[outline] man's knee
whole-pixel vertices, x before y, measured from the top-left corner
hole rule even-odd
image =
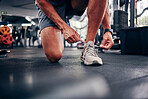
[[[59,52],[53,51],[55,52],[46,52],[45,54],[47,58],[49,61],[54,63],[59,61],[62,57],[62,52],[58,51]]]

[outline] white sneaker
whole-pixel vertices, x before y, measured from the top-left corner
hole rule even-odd
[[[81,57],[82,62],[86,65],[102,65],[103,63],[101,58],[99,57],[98,56],[95,50],[94,46],[94,42],[92,41],[90,41],[84,45],[84,47]]]

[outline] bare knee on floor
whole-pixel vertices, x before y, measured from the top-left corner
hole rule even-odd
[[[64,46],[61,34],[61,30],[54,26],[52,27],[48,27],[44,28],[41,32],[41,37],[42,41],[43,49],[48,60],[52,62],[57,62],[61,59],[64,48]]]
[[[54,51],[56,52],[45,52],[45,54],[47,58],[49,61],[54,63],[59,61],[62,57],[62,52],[58,51]]]

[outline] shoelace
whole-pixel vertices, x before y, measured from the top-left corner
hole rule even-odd
[[[98,56],[93,46],[88,45],[87,50],[86,48],[87,51],[86,52],[93,56],[97,57]]]

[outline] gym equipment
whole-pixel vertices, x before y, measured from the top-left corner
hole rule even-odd
[[[121,46],[121,54],[136,54],[140,55],[138,54],[144,55],[148,55],[148,38],[147,40],[148,36],[148,26],[146,27],[142,27],[132,28],[124,29],[120,30],[119,34],[120,32]]]
[[[13,38],[10,34],[10,28],[6,25],[8,25],[8,22],[0,22],[0,49],[6,49],[13,48],[13,44],[12,45],[13,41]],[[3,57],[3,55],[0,56]],[[11,44],[12,46],[10,46]],[[5,54],[4,56],[6,56]],[[4,26],[1,26],[2,25]]]
[[[114,13],[114,30],[115,32],[119,32],[120,29],[127,28],[128,26],[128,13],[124,11],[119,10],[115,10]]]
[[[117,0],[117,4],[121,5],[119,6],[121,7],[125,4],[126,0]],[[119,3],[118,4],[118,2],[119,2]]]
[[[0,44],[2,44],[7,45],[7,46],[12,44],[13,40],[13,37],[8,34],[3,34],[5,35],[0,36]]]
[[[0,28],[0,32],[4,35],[5,34],[10,34],[10,28],[9,27],[5,25],[6,26],[4,26]]]

